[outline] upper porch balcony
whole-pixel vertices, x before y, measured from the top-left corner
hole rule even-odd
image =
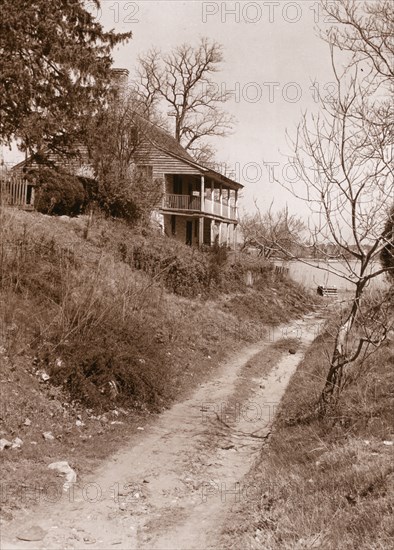
[[[174,211],[182,211],[206,214],[210,214],[216,216],[229,219],[236,221],[238,217],[236,207],[229,204],[228,199],[222,197],[222,200],[210,200],[205,197],[202,202],[200,196],[195,196],[180,194],[174,194],[166,193],[164,196],[162,208],[165,210]]]

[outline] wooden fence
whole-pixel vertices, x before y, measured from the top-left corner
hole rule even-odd
[[[317,288],[317,293],[321,295],[322,296],[337,296],[338,292],[338,290],[336,286],[325,286],[319,285]]]
[[[21,177],[17,175],[12,175],[0,180],[0,204],[4,205],[17,207],[25,209],[34,209],[34,185]]]
[[[287,277],[289,274],[289,268],[284,266],[275,266],[275,273],[280,276],[283,277]]]

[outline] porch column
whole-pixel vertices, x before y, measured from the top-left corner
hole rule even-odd
[[[229,247],[230,241],[230,225],[228,222],[227,227],[226,242],[226,246]]]
[[[166,202],[166,176],[167,175],[163,174],[162,185],[162,206],[164,209]]]
[[[222,224],[223,226],[222,222],[219,222],[218,233],[218,241],[219,247],[222,243]]]
[[[211,213],[214,213],[214,195],[215,197],[214,183],[212,179],[211,182]]]
[[[223,191],[221,183],[220,186],[220,192],[219,196],[220,210],[220,216],[223,216],[223,204],[222,200],[223,196]],[[220,241],[220,236],[219,239]]]
[[[215,222],[212,218],[211,220],[210,225],[210,245],[213,246],[214,244],[214,232]]]
[[[238,190],[235,190],[235,214],[237,221],[238,219]]]
[[[26,207],[27,203],[27,181],[25,180],[23,180],[24,188],[23,206]]]
[[[200,184],[200,211],[203,212],[205,211],[205,180],[204,175],[201,175]],[[200,247],[203,245],[204,241],[204,217],[200,215],[199,220],[199,234],[198,238],[199,246]]]
[[[205,217],[201,216],[199,218],[199,229],[198,242],[200,248],[203,245],[204,241],[204,218]]]
[[[237,226],[238,225],[234,224],[233,235],[233,249],[236,250],[237,240]]]

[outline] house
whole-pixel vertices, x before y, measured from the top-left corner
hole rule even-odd
[[[151,178],[162,181],[163,189],[163,201],[158,211],[160,224],[166,235],[192,246],[212,245],[216,242],[230,246],[235,246],[237,236],[238,214],[238,193],[243,188],[241,184],[215,171],[196,162],[174,138],[160,128],[148,122],[143,127],[144,136],[138,149],[136,163]]]
[[[162,203],[155,214],[164,234],[192,246],[212,245],[216,243],[235,247],[237,240],[238,212],[238,195],[243,186],[230,178],[197,162],[172,136],[151,122],[136,114],[136,125],[140,134],[134,160],[135,165],[144,173],[145,177],[162,182]],[[53,156],[49,159],[60,164],[69,172],[79,176],[92,177],[93,171],[89,165],[86,147],[78,159],[73,159],[64,164],[64,160]],[[128,71],[121,69],[114,69],[115,84],[121,89],[125,87]],[[14,167],[13,173],[21,175],[25,166],[30,163],[28,158]]]
[[[4,173],[0,174],[0,204],[21,208],[25,210],[34,210],[36,183],[34,180],[25,178],[25,172],[27,167],[31,167],[36,168],[38,165],[36,161],[32,160],[32,156],[27,158],[15,165]],[[83,155],[66,160],[62,157],[53,153],[49,154],[46,158],[56,165],[62,166],[65,171],[82,177],[93,178],[93,171],[86,159],[86,147],[82,154]]]
[[[163,130],[148,121],[139,125],[142,134],[136,155],[135,162],[139,169],[143,171],[146,177],[161,181],[163,186],[163,198],[156,217],[163,231],[167,235],[192,246],[212,245],[216,242],[234,247],[237,239],[238,211],[238,193],[243,188],[241,184],[195,161],[175,139]],[[12,171],[16,193],[20,200],[14,205],[34,207],[34,189],[30,185],[24,189],[24,184],[20,178],[25,167],[31,163],[31,159],[27,159],[15,166]],[[65,164],[64,160],[51,156],[51,161],[60,163],[68,171],[79,176],[92,177],[92,170],[86,158],[86,150],[80,159],[71,160]]]

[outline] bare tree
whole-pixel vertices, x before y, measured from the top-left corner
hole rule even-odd
[[[153,209],[160,204],[163,190],[161,181],[153,180],[152,175],[146,172],[141,166],[145,164],[141,147],[144,142],[150,123],[143,115],[146,111],[145,107],[133,91],[128,90],[124,94],[116,96],[109,106],[101,111],[99,116],[94,119],[90,133],[89,154],[98,184],[98,202],[108,214],[117,217],[122,217],[134,222],[139,220],[146,221]]]
[[[220,64],[223,60],[222,47],[216,42],[211,42],[207,39],[202,39],[197,47],[185,44],[175,48],[171,53],[163,54],[157,50],[153,49],[139,59],[140,63],[139,72],[139,92],[143,96],[148,112],[160,107],[166,109],[168,115],[174,117],[174,137],[180,143],[198,160],[205,161],[212,160],[214,150],[206,144],[206,138],[228,135],[232,128],[234,122],[232,117],[222,109],[222,105],[228,98],[228,94],[222,92],[212,79],[212,75],[218,72]]]
[[[385,244],[381,254],[381,261],[383,265],[387,268],[388,272],[393,283],[394,283],[394,204],[384,227],[383,237]]]
[[[392,2],[385,0],[377,0],[360,2],[359,0],[341,0],[335,3],[328,0],[322,0],[323,9],[335,23],[326,33],[322,33],[322,37],[331,45],[349,53],[351,57],[350,67],[352,63],[359,64],[365,62],[372,69],[374,74],[387,79],[392,79],[394,75],[394,67],[393,63],[394,53],[393,23],[394,17],[394,8]]]
[[[256,211],[252,214],[246,214],[241,220],[240,224],[243,236],[243,249],[250,247],[256,247],[259,251],[259,255],[263,257],[267,260],[275,256],[288,259],[293,258],[298,256],[299,251],[302,240],[302,234],[305,229],[305,225],[301,218],[295,215],[290,215],[287,207],[277,212],[273,212],[273,202],[266,212],[262,212],[255,200]]]
[[[328,404],[336,401],[343,383],[345,367],[364,358],[383,342],[393,324],[393,304],[383,295],[372,319],[364,299],[366,290],[373,279],[390,271],[393,267],[381,265],[379,259],[388,242],[384,229],[394,197],[393,157],[393,128],[394,112],[388,89],[393,80],[393,50],[394,20],[391,2],[387,0],[364,4],[353,0],[341,0],[337,2],[322,2],[326,10],[337,24],[324,34],[330,46],[333,73],[337,91],[328,98],[320,97],[320,111],[316,114],[304,115],[293,142],[294,154],[294,166],[300,178],[298,183],[289,187],[292,193],[308,203],[312,212],[313,228],[313,244],[318,250],[322,242],[332,242],[336,244],[343,267],[337,270],[333,265],[324,269],[354,283],[354,294],[335,335],[335,343],[325,384],[320,401],[321,410],[325,411]]]

